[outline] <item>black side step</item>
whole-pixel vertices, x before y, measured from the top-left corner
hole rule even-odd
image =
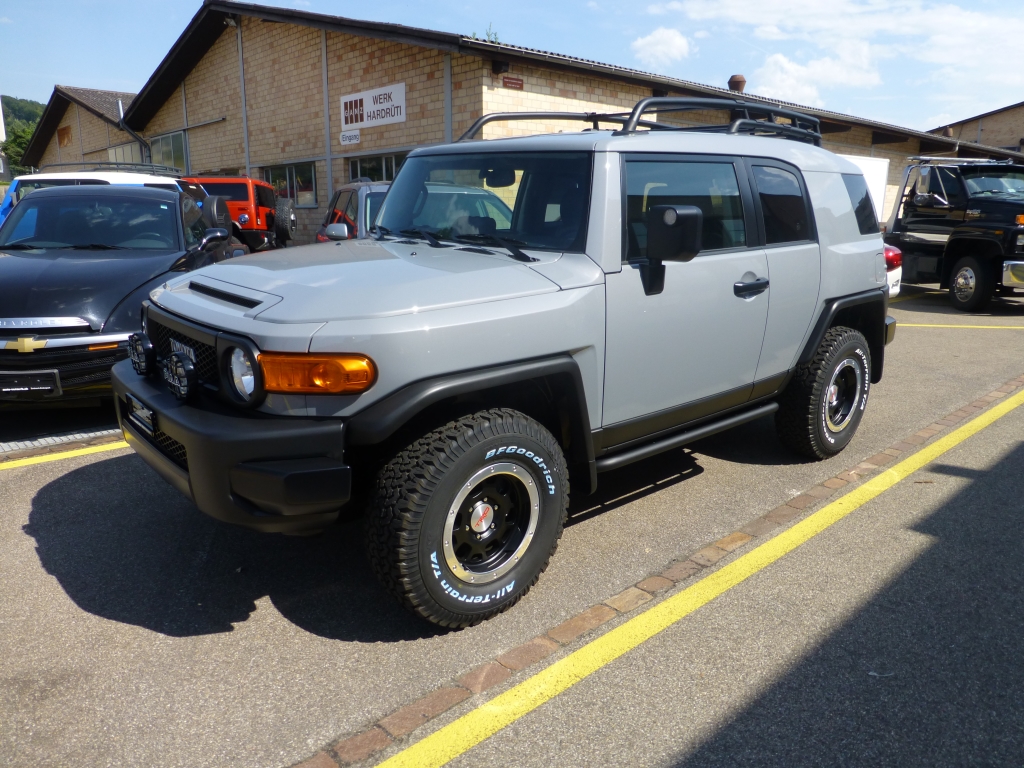
[[[776,412],[779,407],[777,403],[772,402],[747,411],[730,416],[626,451],[596,460],[597,472],[606,472],[672,449]]]

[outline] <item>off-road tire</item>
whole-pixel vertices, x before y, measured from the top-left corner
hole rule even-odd
[[[995,278],[989,265],[972,256],[965,256],[955,263],[950,274],[949,296],[952,307],[965,312],[973,312],[982,310],[987,306],[995,292]],[[963,297],[958,290],[958,277],[965,269],[974,279],[974,287],[969,297]]]
[[[837,326],[828,330],[811,360],[799,366],[779,401],[779,408],[775,416],[776,431],[781,442],[790,450],[811,460],[822,460],[838,454],[848,445],[861,421],[869,393],[871,364],[869,347],[865,338],[860,332],[847,327]],[[841,378],[836,388],[842,387],[844,397],[848,397],[851,407],[843,420],[837,422],[841,427],[838,431],[830,428],[828,401],[830,387],[837,374]],[[846,384],[852,377],[854,384]]]
[[[416,440],[391,459],[378,472],[367,521],[367,549],[371,565],[382,584],[415,614],[445,628],[462,628],[474,625],[510,608],[526,594],[544,570],[555,551],[564,526],[568,504],[568,475],[564,456],[555,438],[539,423],[518,411],[502,408],[481,411],[452,421]],[[450,568],[444,545],[446,520],[466,482],[486,468],[502,467],[506,469],[515,464],[518,476],[505,472],[513,485],[518,482],[525,492],[530,482],[534,484],[538,506],[535,532],[514,561],[508,556],[509,571],[486,583],[471,583]],[[534,496],[527,496],[528,506],[532,508]]]

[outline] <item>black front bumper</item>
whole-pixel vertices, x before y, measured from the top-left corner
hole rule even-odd
[[[241,412],[234,413],[213,404],[185,404],[176,399],[159,380],[139,377],[128,360],[113,367],[112,378],[119,423],[129,444],[161,476],[196,504],[201,511],[219,520],[267,532],[297,533],[319,529],[334,521],[351,496],[351,469],[343,463],[344,423],[338,420],[319,420]],[[129,394],[154,413],[153,435],[129,417]]]

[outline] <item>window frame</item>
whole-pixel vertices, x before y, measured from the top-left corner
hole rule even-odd
[[[279,164],[262,166],[261,171],[262,180],[274,187],[273,181],[267,176],[274,170],[285,169],[287,197],[277,195],[276,186],[274,190],[277,198],[292,200],[296,209],[319,209],[318,176],[316,166],[316,161]],[[297,189],[295,168],[299,166],[309,166],[312,170],[312,180],[313,204],[300,204],[297,199]]]
[[[748,182],[750,186],[756,211],[757,226],[760,240],[763,248],[768,249],[808,244],[818,244],[819,240],[813,208],[805,180],[798,167],[789,163],[772,158],[752,157],[744,157],[744,163],[747,169]],[[808,237],[804,239],[768,244],[764,224],[764,214],[761,204],[760,197],[753,171],[754,166],[760,166],[773,167],[793,174],[796,178],[800,187],[808,223]]]
[[[658,153],[622,152],[620,157],[621,221],[621,264],[642,263],[644,259],[629,259],[628,219],[628,162],[712,163],[721,165],[728,164],[732,165],[740,194],[746,238],[746,245],[715,249],[702,249],[695,258],[698,259],[705,255],[715,255],[746,251],[764,248],[764,234],[755,215],[755,197],[752,190],[752,182],[742,156],[689,153]]]
[[[154,142],[166,140],[172,141],[172,156],[171,167],[178,168],[173,163],[173,136],[178,135],[182,136],[183,162],[184,167],[179,169],[184,174],[190,173],[190,155],[187,131],[183,130],[178,130],[165,133],[150,137],[147,139],[150,149],[150,159],[154,163],[152,149]],[[159,166],[164,163],[158,163]]]

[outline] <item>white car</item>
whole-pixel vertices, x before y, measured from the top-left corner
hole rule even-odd
[[[25,175],[16,177],[12,182],[0,206],[0,224],[2,224],[18,202],[31,192],[38,189],[57,186],[86,185],[90,184],[144,186],[186,192],[201,205],[207,194],[200,185],[172,176],[146,172],[146,170],[86,170]],[[158,166],[152,170],[161,170]]]
[[[902,253],[900,249],[890,245],[885,245],[884,252],[887,274],[887,281],[889,289],[889,295],[890,299],[895,297],[899,294],[900,290],[902,275]]]

